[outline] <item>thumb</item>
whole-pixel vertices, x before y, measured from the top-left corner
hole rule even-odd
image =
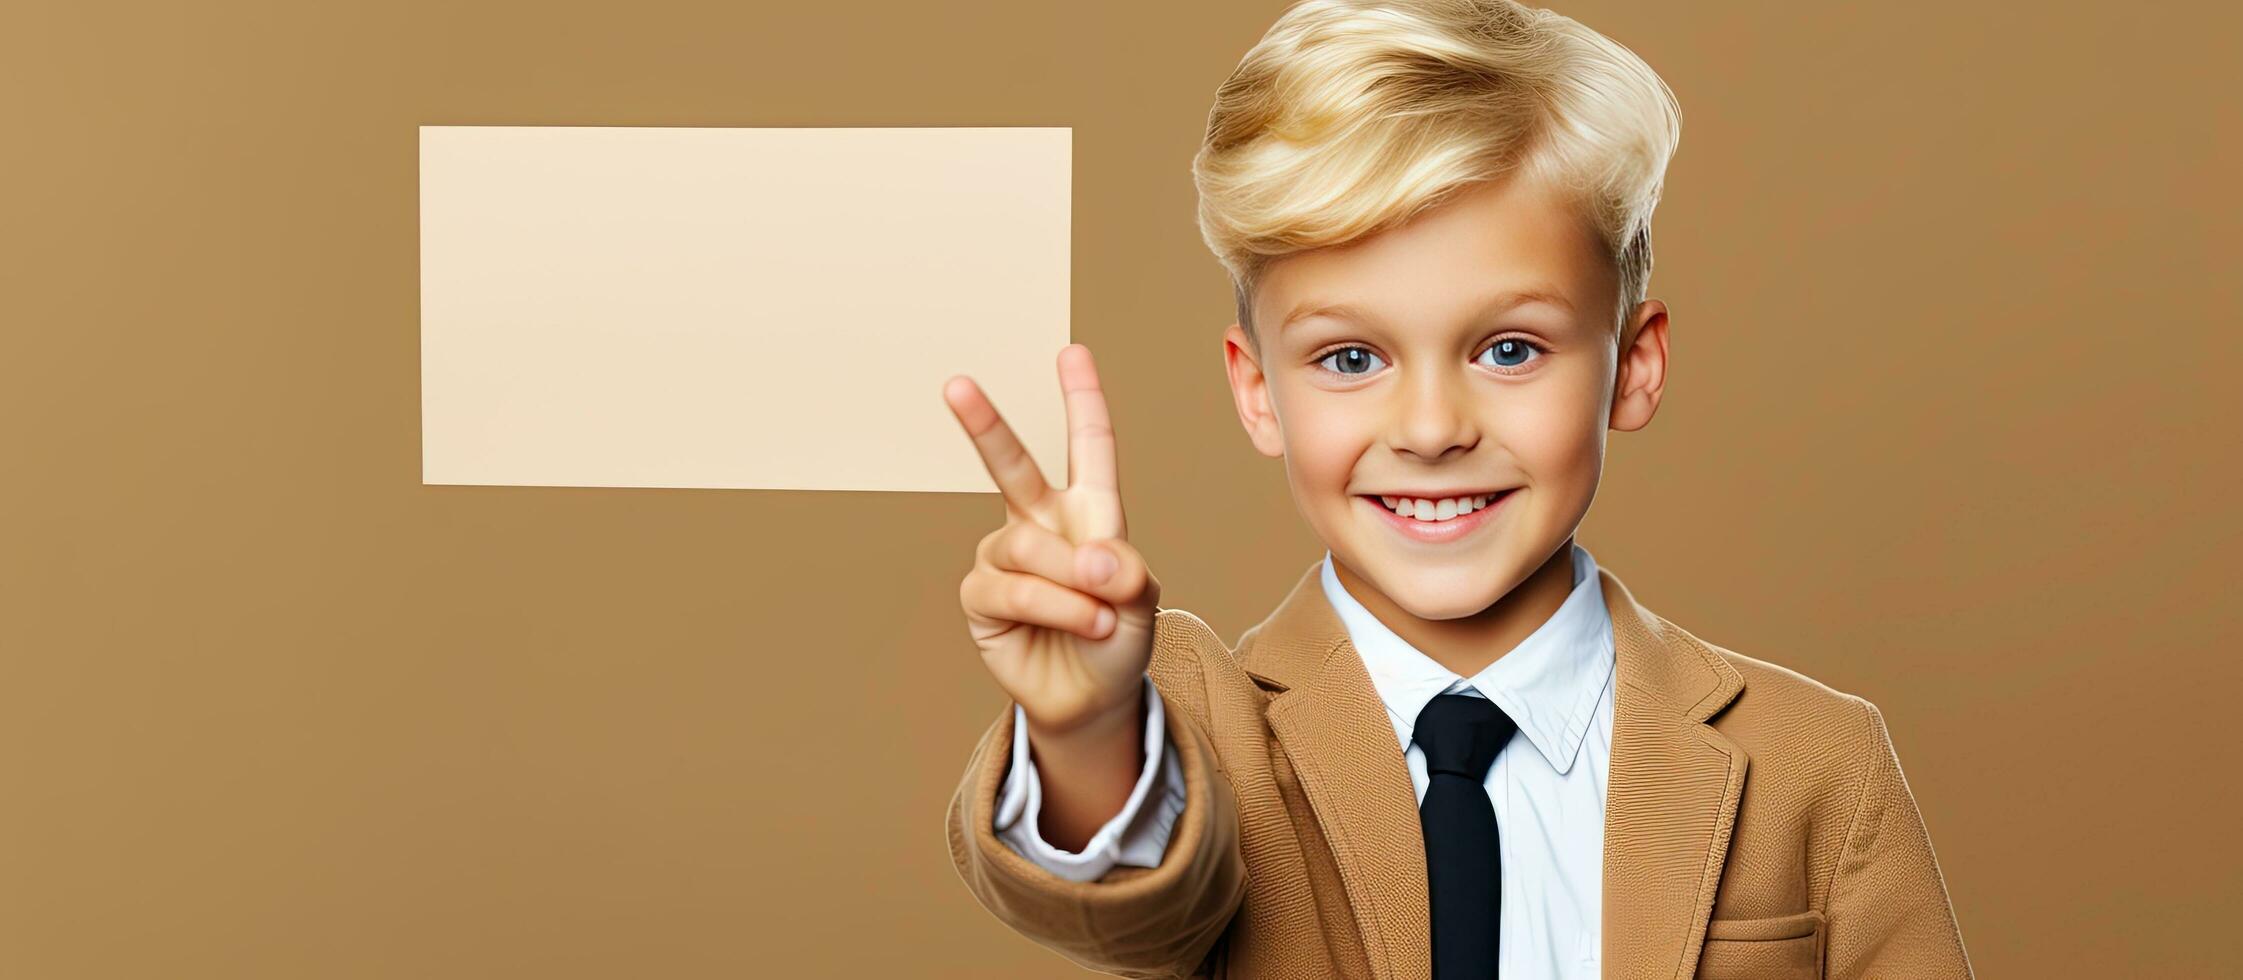
[[[1083,577],[1084,591],[1114,606],[1125,622],[1135,618],[1141,622],[1150,621],[1160,597],[1160,587],[1140,552],[1121,538],[1099,538],[1086,541],[1077,548],[1077,566]],[[1111,559],[1112,572],[1100,580],[1101,559]]]

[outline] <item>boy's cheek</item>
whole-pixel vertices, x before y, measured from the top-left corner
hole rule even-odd
[[[1604,449],[1601,415],[1593,406],[1561,405],[1557,406],[1523,406],[1519,412],[1505,418],[1501,439],[1535,482],[1567,483],[1576,482],[1587,474],[1591,479],[1600,466]]]

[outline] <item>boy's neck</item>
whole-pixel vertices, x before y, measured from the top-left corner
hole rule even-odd
[[[1459,676],[1471,678],[1517,646],[1555,615],[1573,589],[1572,551],[1573,537],[1569,535],[1547,560],[1516,587],[1488,607],[1472,615],[1448,620],[1422,620],[1400,607],[1336,560],[1333,571],[1344,587],[1371,615],[1411,646]]]

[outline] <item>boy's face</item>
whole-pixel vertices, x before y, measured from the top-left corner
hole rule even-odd
[[[1617,272],[1581,216],[1567,203],[1533,185],[1505,180],[1479,185],[1402,226],[1350,244],[1286,256],[1270,265],[1253,301],[1260,356],[1235,322],[1227,333],[1226,357],[1235,403],[1256,449],[1283,460],[1296,505],[1332,553],[1352,593],[1363,583],[1380,593],[1366,604],[1399,609],[1421,620],[1452,620],[1485,611],[1540,569],[1555,568],[1598,488],[1607,427],[1631,431],[1649,422],[1659,400],[1666,356],[1666,308],[1650,299],[1629,313],[1626,352],[1616,327]],[[1402,495],[1496,497],[1480,512],[1427,525],[1392,513],[1380,497]],[[1553,576],[1570,589],[1570,570]]]

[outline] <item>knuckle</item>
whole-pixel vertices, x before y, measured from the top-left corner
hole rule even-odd
[[[1020,567],[1017,556],[1021,527],[1018,523],[1008,521],[1007,525],[992,535],[987,548],[987,561],[995,568],[1006,570],[1016,570]]]
[[[1013,611],[1024,610],[1034,608],[1038,590],[1034,579],[1024,576],[1011,579],[1005,591]]]

